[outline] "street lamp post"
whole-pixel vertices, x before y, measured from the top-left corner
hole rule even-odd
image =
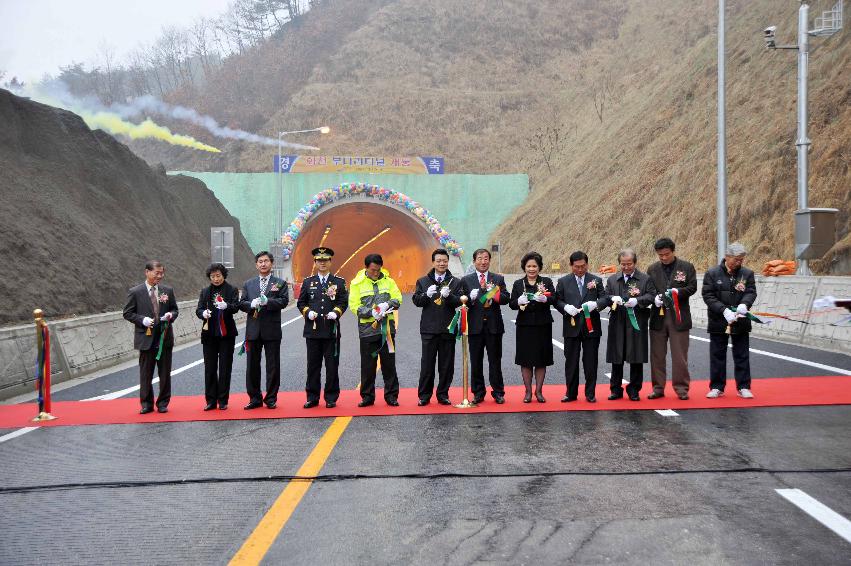
[[[797,78],[797,134],[795,143],[797,151],[797,195],[798,213],[807,213],[808,209],[808,153],[811,143],[807,133],[808,111],[808,77],[809,35],[828,37],[838,32],[842,27],[842,16],[843,0],[837,0],[832,9],[823,13],[816,21],[815,29],[809,29],[809,9],[808,0],[801,0],[798,16],[797,44],[793,45],[776,45],[776,26],[766,27],[763,33],[767,48],[774,50],[779,49],[797,50],[798,73]],[[810,275],[808,260],[801,258],[798,263],[797,275]],[[803,247],[805,243],[798,240],[799,236],[796,229],[796,250]]]

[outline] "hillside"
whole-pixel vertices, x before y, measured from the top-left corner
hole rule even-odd
[[[530,248],[563,265],[571,249],[584,248],[594,263],[611,262],[620,246],[632,245],[647,259],[653,239],[666,234],[680,243],[680,253],[703,268],[715,261],[715,127],[717,1],[593,0],[464,3],[436,0],[426,6],[412,0],[339,0],[313,10],[287,35],[228,61],[203,94],[176,93],[172,100],[220,117],[234,125],[274,136],[277,130],[329,124],[334,132],[319,141],[324,153],[445,155],[448,172],[528,172],[532,180],[531,198],[492,238],[503,242],[509,266]],[[792,213],[796,207],[795,162],[795,53],[765,50],[760,31],[767,25],[777,24],[779,44],[794,41],[798,5],[770,0],[728,1],[728,165],[730,240],[739,239],[752,249],[750,263],[794,256]],[[812,39],[810,62],[810,206],[840,208],[837,247],[813,267],[822,272],[850,273],[851,131],[851,41],[847,30],[830,39]],[[151,142],[132,146],[144,155],[174,169],[268,171],[274,148],[230,143],[221,157],[201,156],[186,150],[168,157]],[[812,15],[827,6],[816,2]]]
[[[3,290],[0,299],[0,324],[31,321],[33,308],[42,308],[50,319],[122,309],[128,288],[144,280],[144,262],[150,258],[160,259],[166,266],[166,283],[174,287],[179,300],[196,298],[199,289],[208,283],[203,273],[209,262],[210,226],[235,226],[235,264],[229,280],[240,282],[253,273],[253,256],[234,219],[201,181],[186,177],[168,177],[163,169],[154,170],[122,144],[100,130],[90,130],[78,115],[17,97],[0,88],[0,210],[0,255],[4,263]]]

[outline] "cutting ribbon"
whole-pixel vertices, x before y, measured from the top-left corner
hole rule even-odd
[[[639,325],[638,325],[635,313],[633,308],[627,308],[628,317],[632,327],[636,331],[640,331]]]
[[[155,359],[158,361],[161,359],[162,351],[163,353],[164,341],[165,337],[168,331],[169,325],[168,321],[164,321],[160,324],[162,325],[161,332],[157,354]]]
[[[244,354],[248,351],[248,348],[247,341],[243,341],[243,342],[237,354],[238,356],[242,356]]]
[[[590,309],[587,305],[583,304],[582,308],[585,320],[587,330],[589,333],[593,333],[593,323],[591,317]]]
[[[499,301],[500,293],[500,287],[497,285],[495,285],[485,293],[480,296],[478,300],[483,305],[490,300],[494,300]]]
[[[682,321],[681,312],[678,295],[678,291],[675,287],[665,292],[665,295],[670,298],[673,304],[677,322],[679,325]]]
[[[381,335],[381,343],[378,349],[370,355],[375,359],[385,344],[387,344],[389,354],[390,353],[395,353],[395,348],[391,331],[389,318],[385,317],[380,321]]]
[[[759,324],[767,324],[754,314],[750,312],[747,312],[746,316],[744,315],[747,319]],[[728,324],[725,331],[727,335],[731,333],[731,324]],[[731,307],[727,307],[726,311],[727,310],[734,312],[737,312],[737,310]]]
[[[50,358],[50,339],[49,330],[46,324],[42,323],[38,342],[35,383],[39,408],[39,413],[45,412],[49,414],[51,410],[50,397],[50,381],[51,377]]]

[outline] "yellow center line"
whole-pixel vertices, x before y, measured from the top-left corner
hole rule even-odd
[[[314,480],[291,480],[229,563],[234,566],[255,565],[260,563],[308,490]],[[308,477],[317,476],[353,417],[336,417],[298,471],[297,476]]]

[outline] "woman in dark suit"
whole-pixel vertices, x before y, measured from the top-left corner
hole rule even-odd
[[[514,282],[509,303],[510,308],[518,311],[516,322],[516,348],[515,363],[521,367],[521,372],[526,390],[523,402],[530,403],[532,396],[532,377],[534,373],[536,387],[535,396],[538,402],[542,403],[546,402],[542,392],[547,366],[553,365],[552,325],[553,319],[549,308],[556,303],[555,289],[551,278],[539,276],[543,265],[542,256],[536,252],[530,252],[523,256],[520,264],[526,276]]]
[[[213,263],[206,270],[206,275],[212,284],[201,290],[196,311],[197,317],[204,321],[201,334],[205,369],[205,394],[206,402],[205,411],[214,410],[218,404],[220,410],[227,410],[235,341],[238,332],[233,316],[239,309],[239,293],[237,289],[226,282],[228,270],[222,263]]]

